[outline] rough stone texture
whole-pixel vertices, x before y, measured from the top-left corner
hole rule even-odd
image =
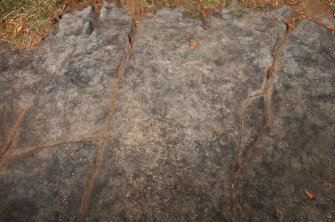
[[[0,152],[3,152],[9,137],[15,127],[16,120],[20,118],[20,113],[24,111],[38,90],[39,86],[45,75],[45,73],[41,72],[34,66],[32,58],[28,57],[31,55],[22,55],[17,52],[10,52],[8,49],[4,48],[0,48],[0,87],[1,85],[0,95]]]
[[[281,217],[281,221],[335,221],[335,201],[334,197],[335,187],[335,82],[335,53],[331,48],[335,45],[335,40],[328,30],[309,21],[303,21],[291,35],[285,45],[279,67],[272,97],[271,124],[257,144],[250,159],[245,163],[238,176],[238,221],[273,221]],[[315,200],[309,200],[304,193],[304,189],[314,194]]]
[[[86,142],[88,143],[83,143],[59,145],[50,149],[24,155],[15,158],[8,161],[5,166],[2,164],[0,172],[0,196],[1,200],[0,209],[0,221],[12,222],[23,221],[73,221],[77,214],[88,177],[94,162],[94,157],[99,143]]]
[[[86,219],[88,221],[132,220],[151,221],[225,221],[229,219],[231,177],[234,171],[236,147],[239,139],[239,112],[241,101],[261,88],[267,69],[272,63],[272,52],[278,38],[285,32],[286,28],[281,17],[271,13],[251,13],[242,18],[231,17],[225,20],[220,15],[211,17],[207,23],[210,29],[204,30],[201,26],[201,21],[187,18],[178,10],[162,10],[152,18],[144,20],[139,27],[137,41],[123,82],[118,92],[117,105],[112,121],[111,138],[107,147],[104,161],[98,175]],[[262,122],[262,100],[254,108],[253,116],[255,123],[250,123],[246,137],[246,144]],[[198,46],[193,49],[188,46],[193,40]],[[131,196],[125,198],[125,192],[130,192]]]
[[[137,28],[137,36],[133,36],[135,25],[127,12],[105,2],[99,15],[90,7],[81,12],[77,11],[63,16],[57,32],[46,40],[40,48],[28,53],[10,52],[5,49],[0,49],[0,112],[0,148],[0,221],[72,221],[76,218],[80,221],[334,221],[335,160],[335,72],[335,39],[328,30],[311,21],[302,21],[293,32],[287,32],[285,22],[292,11],[288,6],[272,11],[254,11],[242,9],[242,13],[236,14],[233,6],[202,21],[190,18],[179,9],[173,10],[164,9],[140,22]],[[314,195],[314,200],[305,195],[306,190]]]
[[[112,7],[108,8],[103,18],[95,18],[93,9],[89,7],[84,11],[64,15],[59,26],[59,32],[44,45],[46,53],[39,56],[40,63],[53,73],[53,77],[51,83],[43,89],[42,95],[37,98],[22,125],[21,132],[14,147],[22,148],[56,143],[60,140],[69,141],[77,138],[100,134],[104,130],[106,121],[111,105],[112,86],[118,67],[127,51],[128,41],[128,36],[132,28],[132,19],[128,14]],[[85,24],[89,21],[95,28],[88,36]],[[95,25],[91,20],[98,21]],[[59,62],[56,60],[64,60]]]

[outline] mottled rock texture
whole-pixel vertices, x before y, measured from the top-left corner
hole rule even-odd
[[[0,152],[0,221],[335,221],[335,215],[335,126],[335,38],[327,29],[309,20],[301,21],[294,30],[288,30],[286,24],[292,11],[288,6],[276,10],[256,11],[242,9],[238,11],[233,7],[227,8],[203,21],[190,17],[180,9],[170,10],[164,9],[152,14],[135,24],[127,11],[105,2],[100,13],[95,13],[92,7],[63,16],[56,32],[46,40],[40,48],[30,52],[11,52],[4,48],[0,49],[0,125]]]
[[[11,160],[6,166],[2,166],[0,182],[0,196],[1,200],[0,215],[1,221],[69,221],[73,221],[77,214],[86,185],[86,179],[89,175],[94,163],[94,159],[99,143],[87,142],[86,143],[68,144],[58,145],[50,149],[19,156]]]
[[[238,221],[272,221],[276,219],[276,212],[281,214],[282,221],[335,221],[335,199],[332,194],[335,190],[335,63],[334,38],[329,31],[309,21],[302,21],[292,33],[284,47],[273,88],[272,103],[269,114],[270,122],[268,127],[253,149],[249,159],[245,163],[238,174],[237,180],[238,206],[237,214]],[[315,200],[309,200],[304,193],[304,189],[315,194]]]

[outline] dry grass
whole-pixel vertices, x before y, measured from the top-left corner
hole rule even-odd
[[[102,4],[102,0],[0,0],[0,43],[3,42],[9,43],[14,48],[26,49],[38,45],[47,35],[53,29],[53,25],[58,22],[60,15],[75,9],[82,8],[91,3],[99,10]],[[231,0],[115,0],[118,4],[129,8],[135,18],[138,19],[146,12],[153,12],[162,7],[168,7],[172,8],[184,5],[190,15],[197,17],[205,17],[214,12],[219,11],[224,7],[229,4]],[[258,8],[267,6],[278,7],[284,4],[294,5],[298,9],[301,15],[317,13],[321,11],[327,11],[331,13],[335,16],[335,0],[240,0],[240,4],[245,7]]]
[[[9,0],[0,0],[0,43],[9,43],[14,48],[24,49],[33,47],[39,44],[48,34],[53,29],[53,25],[59,20],[59,16],[75,8],[80,8],[87,5],[91,2],[87,0]],[[100,6],[99,1],[93,1],[96,7]]]
[[[39,43],[47,34],[51,30],[53,22],[52,18],[56,17],[63,12],[63,7],[62,3],[58,0],[1,0],[0,5],[0,17],[1,21],[0,28],[0,40],[9,43],[14,46],[19,48],[24,47],[30,47],[35,45]]]

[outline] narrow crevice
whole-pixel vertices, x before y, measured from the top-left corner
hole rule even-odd
[[[107,146],[109,135],[110,137],[110,133],[112,126],[112,119],[114,112],[116,108],[116,102],[117,91],[124,77],[125,71],[128,64],[129,58],[132,52],[137,33],[137,23],[133,21],[131,33],[128,36],[128,40],[127,51],[125,54],[118,67],[116,75],[116,79],[112,85],[112,96],[111,94],[112,102],[108,117],[106,121],[105,128],[103,134],[103,140],[101,145],[98,150],[92,170],[90,177],[88,179],[84,193],[82,199],[78,214],[75,220],[77,222],[83,221],[86,210],[88,206],[91,195],[96,179],[98,171],[103,160],[106,144]]]
[[[20,134],[21,127],[26,118],[27,115],[29,111],[32,107],[34,103],[43,93],[43,91],[48,84],[52,82],[56,75],[54,74],[49,75],[47,74],[41,81],[41,82],[36,93],[32,98],[25,106],[25,107],[21,112],[14,125],[10,132],[7,140],[5,143],[5,148],[1,154],[0,155],[0,159],[1,161],[2,157],[6,155],[9,150],[13,147],[19,134]],[[72,55],[76,49],[76,47],[74,47],[74,48],[64,60],[61,65],[62,68],[67,61]]]
[[[43,83],[46,81],[47,77],[45,77],[41,82],[38,90],[37,91],[37,92],[32,98],[25,106],[25,107],[21,112],[15,123],[8,136],[8,138],[5,144],[5,148],[3,152],[1,153],[0,158],[6,154],[13,145],[15,140],[18,135],[22,124],[25,119],[28,112],[31,108],[34,102],[40,94]]]
[[[78,138],[71,140],[58,142],[51,144],[47,144],[31,147],[20,147],[14,150],[10,151],[9,151],[4,155],[0,156],[0,159],[1,165],[9,159],[12,159],[23,155],[35,152],[39,152],[53,148],[58,147],[56,146],[63,145],[76,143],[85,142],[93,142],[98,141],[103,139],[103,136],[98,134],[99,135],[95,135],[79,138]]]
[[[245,99],[242,102],[240,108],[239,116],[240,122],[239,124],[240,126],[239,134],[240,136],[237,148],[237,155],[235,163],[237,168],[241,165],[242,159],[241,161],[242,147],[242,139],[244,135],[244,127],[245,111],[249,105],[252,100],[253,100],[260,97],[264,95],[264,93],[262,92],[258,92],[253,95],[249,96]]]
[[[304,18],[315,23],[321,26],[322,26],[330,31],[331,31],[332,34],[335,35],[335,26],[333,25],[324,23],[321,19],[310,16],[306,16],[308,17]]]
[[[230,189],[230,198],[231,204],[230,208],[231,214],[231,221],[236,221],[236,217],[235,213],[237,204],[237,196],[236,192],[237,182],[237,177],[242,168],[248,161],[251,158],[258,141],[262,137],[263,133],[268,127],[271,120],[271,107],[272,103],[271,99],[273,88],[274,83],[276,78],[276,70],[278,67],[282,51],[285,45],[290,34],[295,28],[298,25],[299,21],[293,20],[293,15],[292,15],[287,25],[287,29],[283,35],[279,38],[275,45],[272,55],[272,63],[267,70],[265,78],[263,85],[261,89],[256,91],[253,95],[249,96],[242,101],[239,114],[240,122],[239,139],[236,153],[235,164],[235,168],[232,177],[232,181]],[[251,102],[255,99],[259,98],[264,97],[264,120],[262,126],[257,130],[255,135],[251,143],[245,158],[242,160],[242,143],[244,136],[244,127],[245,115],[246,110]]]

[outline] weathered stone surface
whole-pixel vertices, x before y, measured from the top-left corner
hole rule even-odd
[[[237,186],[238,199],[236,216],[238,221],[273,221],[279,219],[283,221],[335,221],[335,204],[334,200],[335,182],[335,97],[335,53],[332,49],[335,43],[335,39],[328,30],[310,21],[302,21],[297,28],[290,36],[284,48],[279,67],[272,97],[272,106],[270,114],[271,121],[269,127],[258,141],[251,156],[241,169],[237,178]],[[304,190],[312,193],[316,199],[311,200],[307,197]]]
[[[14,133],[16,123],[20,117],[20,114],[28,107],[34,96],[38,91],[40,85],[46,75],[47,74],[37,69],[30,54],[25,53],[25,54],[10,51],[6,48],[2,47],[0,50],[0,87],[1,85],[0,95],[0,154],[6,149],[6,145],[10,139],[10,135]]]
[[[88,142],[82,143],[61,145],[45,150],[20,156],[9,160],[1,165],[0,176],[0,196],[1,200],[0,205],[0,221],[12,222],[23,221],[73,221],[77,214],[85,188],[87,180],[94,162],[94,157],[96,153],[99,143]]]
[[[0,144],[1,150],[0,161],[0,221],[91,221],[330,221],[334,220],[335,160],[335,109],[335,67],[334,36],[320,25],[303,20],[292,33],[287,32],[285,22],[292,11],[288,6],[276,10],[256,11],[242,9],[237,15],[233,6],[203,21],[186,16],[180,10],[162,10],[138,23],[136,38],[132,38],[135,26],[129,13],[106,2],[99,15],[91,7],[62,16],[57,32],[46,40],[41,47],[31,52],[21,53],[0,50],[0,117]],[[309,192],[315,199],[309,199],[304,192]]]
[[[50,71],[57,70],[51,83],[44,89],[43,93],[35,102],[22,125],[22,131],[16,142],[15,147],[22,148],[47,144],[53,144],[60,140],[69,141],[77,138],[100,134],[106,126],[106,120],[111,106],[113,82],[120,63],[122,62],[128,47],[128,36],[131,32],[132,28],[132,19],[127,13],[119,10],[113,5],[105,9],[107,14],[102,18],[95,18],[93,9],[90,7],[83,11],[65,15],[60,24],[59,33],[55,36],[51,38],[45,46],[52,49],[42,57],[45,57],[41,63],[47,66]],[[61,64],[54,62],[60,55],[67,54],[66,58]],[[87,30],[86,22],[90,22],[93,29],[92,34],[87,34]]]
[[[117,105],[112,121],[111,138],[106,149],[105,157],[98,175],[86,216],[86,221],[134,220],[145,221],[228,221],[230,217],[230,188],[235,165],[235,155],[239,137],[239,112],[241,103],[245,98],[261,90],[268,67],[272,64],[272,53],[277,40],[286,30],[282,17],[270,12],[250,13],[241,18],[233,17],[224,20],[221,16],[211,17],[207,22],[209,29],[205,30],[201,27],[202,21],[184,17],[179,10],[162,10],[152,18],[146,19],[140,23],[135,47],[130,59],[124,80],[118,92]],[[252,115],[256,123],[250,123],[247,134],[251,137],[262,123],[263,102],[259,100]],[[196,48],[190,47],[190,42],[196,43]]]

